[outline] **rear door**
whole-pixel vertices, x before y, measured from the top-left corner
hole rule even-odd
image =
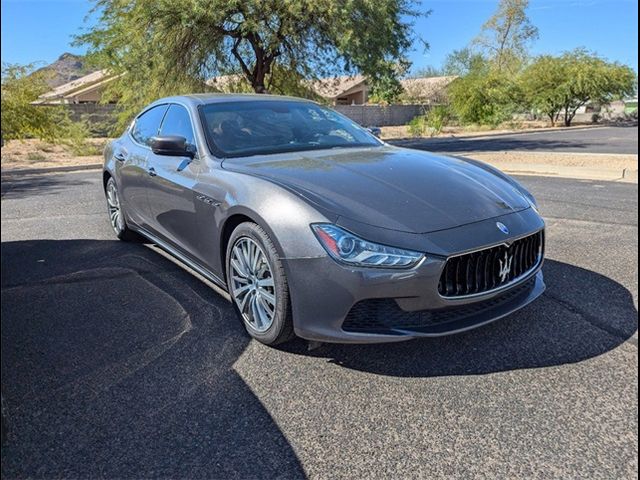
[[[157,155],[150,151],[148,159],[149,169],[152,173],[151,179],[152,183],[147,196],[149,202],[151,227],[159,236],[192,257],[198,249],[198,233],[195,208],[194,187],[197,181],[198,159],[191,159],[187,157]],[[184,137],[190,145],[196,144],[192,122],[189,112],[184,106],[177,104],[170,104],[159,130],[159,136],[176,135]]]
[[[128,217],[138,225],[147,228],[149,224],[150,211],[147,196],[147,191],[150,185],[148,157],[151,152],[149,146],[149,140],[158,133],[163,118],[168,108],[166,104],[153,107],[145,111],[138,116],[129,130],[124,141],[118,143],[113,153],[116,160],[116,164],[119,180],[119,187]]]

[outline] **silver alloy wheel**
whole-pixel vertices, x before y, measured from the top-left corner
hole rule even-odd
[[[124,221],[120,204],[119,197],[115,182],[112,178],[107,182],[106,194],[109,217],[112,227],[117,235],[120,235],[124,229]]]
[[[272,326],[276,312],[276,296],[274,280],[268,260],[262,249],[255,241],[248,237],[241,237],[236,242],[231,252],[230,267],[232,297],[242,315],[243,319],[250,329],[262,334]]]

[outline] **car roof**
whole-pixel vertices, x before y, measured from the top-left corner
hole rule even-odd
[[[234,93],[230,94],[222,93],[197,93],[195,94],[190,94],[163,98],[156,100],[153,104],[181,101],[181,103],[189,103],[195,105],[203,105],[215,103],[262,101],[288,101],[313,102],[310,100],[296,97],[264,94],[244,94]]]

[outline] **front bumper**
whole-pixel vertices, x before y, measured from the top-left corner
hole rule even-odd
[[[496,233],[495,219],[430,235],[425,239],[438,254],[429,254],[416,268],[401,270],[351,267],[339,264],[329,257],[283,259],[289,283],[294,328],[297,335],[306,339],[325,342],[356,343],[368,343],[400,341],[418,337],[430,337],[452,334],[478,327],[503,317],[529,304],[544,292],[545,286],[541,270],[544,252],[535,268],[504,287],[478,294],[454,297],[443,297],[438,291],[438,284],[448,257],[476,250],[478,238],[484,239],[482,249],[504,242],[531,235],[543,228],[544,223],[534,211],[528,211],[502,218],[512,227],[517,226],[511,239],[502,239]]]
[[[529,304],[546,290],[540,266],[508,289],[464,299],[448,299],[438,295],[437,284],[445,260],[429,259],[416,269],[404,271],[346,268],[327,257],[321,258],[286,260],[285,267],[289,280],[295,333],[300,337],[313,341],[344,343],[376,343],[401,341],[419,337],[432,337],[453,334],[479,327],[508,315]]]

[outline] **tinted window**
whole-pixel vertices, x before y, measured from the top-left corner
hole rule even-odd
[[[150,109],[137,118],[131,133],[134,139],[138,142],[142,144],[148,145],[150,138],[157,135],[163,117],[167,109],[168,105],[160,105]]]
[[[160,132],[160,134],[164,136],[169,135],[177,135],[186,138],[188,144],[194,144],[194,138],[192,126],[188,111],[183,106],[172,104],[169,109],[163,120]]]
[[[361,146],[379,146],[380,142],[356,123],[334,111],[309,102],[285,101],[267,101],[257,100],[251,101],[207,104],[201,110],[204,124],[210,143],[224,155],[228,157],[319,149],[356,147]]]

